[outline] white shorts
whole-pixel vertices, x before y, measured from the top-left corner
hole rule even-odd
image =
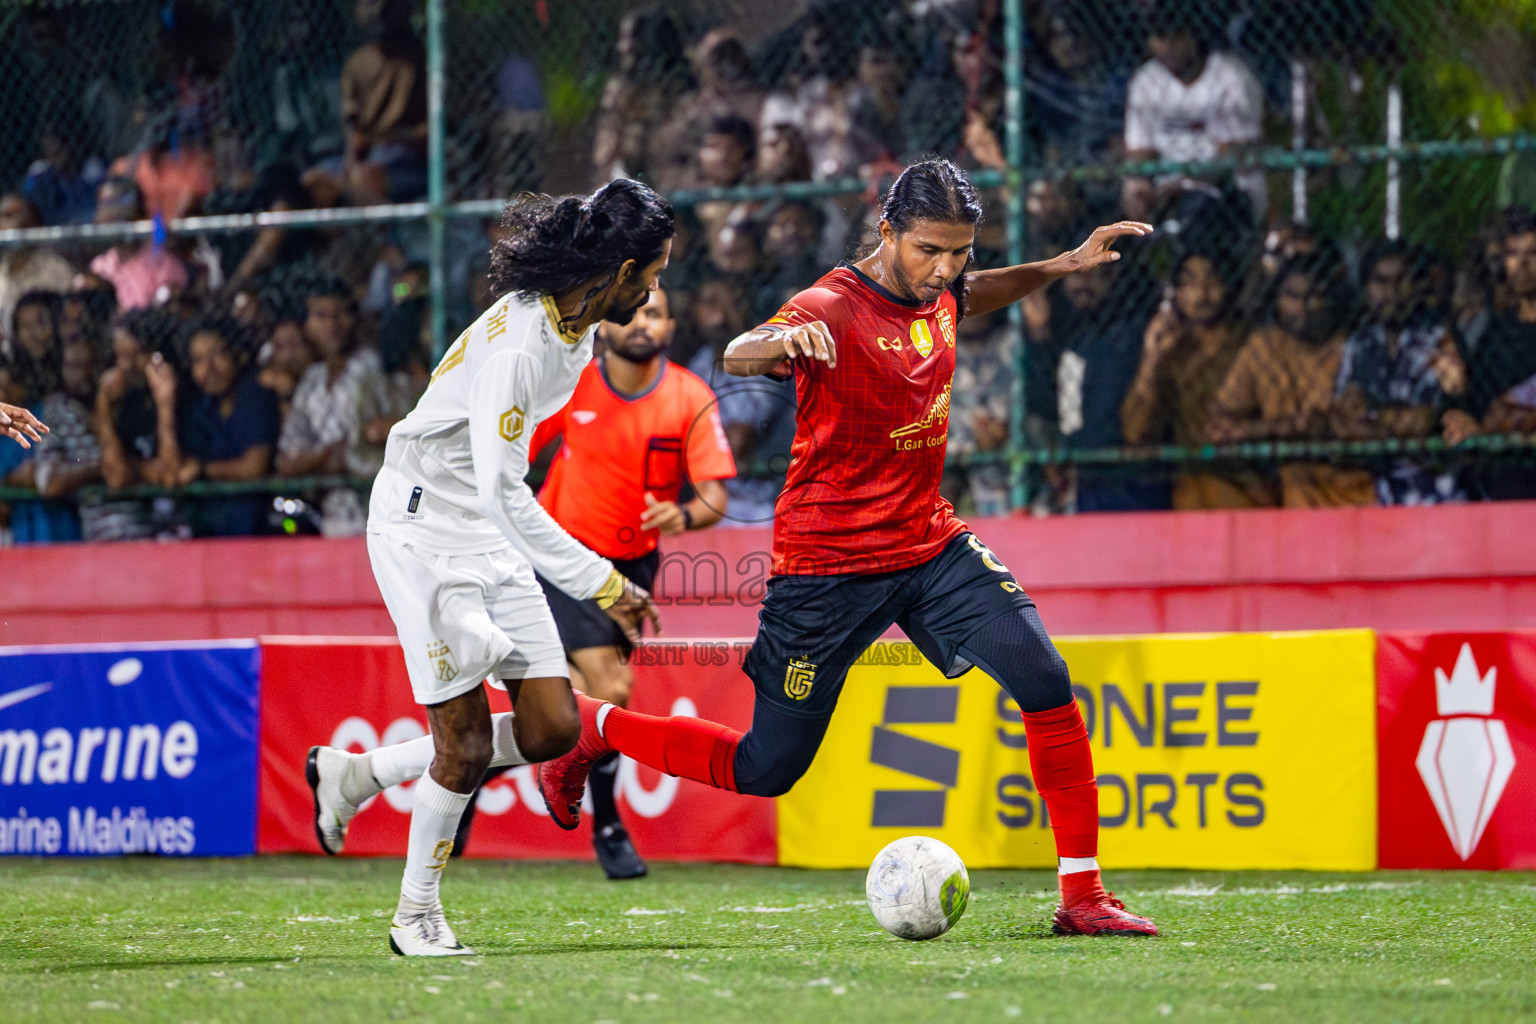
[[[413,695],[420,705],[438,704],[475,689],[490,675],[496,681],[570,676],[559,633],[531,565],[510,547],[486,554],[442,555],[416,550],[408,543],[370,532],[366,540],[373,572],[403,648]]]

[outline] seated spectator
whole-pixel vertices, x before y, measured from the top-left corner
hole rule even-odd
[[[691,57],[697,89],[678,106],[683,109],[691,108],[699,119],[731,114],[757,125],[765,97],[746,47],[732,29],[716,29],[707,33],[693,49]]]
[[[316,361],[317,355],[304,334],[302,320],[284,318],[273,327],[269,341],[259,356],[258,382],[277,396],[281,418],[285,421],[291,408],[293,396],[303,375]]]
[[[1045,21],[1045,38],[1040,61],[1026,61],[1026,111],[1038,123],[1044,150],[1040,156],[1047,165],[1093,164],[1118,159],[1121,155],[1127,80],[1123,71],[1110,65],[1100,34],[1085,22],[1081,8],[1066,6],[1048,12]]]
[[[24,294],[15,306],[13,330],[8,347],[17,371],[22,375],[26,388],[37,398],[51,394],[59,388],[61,355],[59,346],[60,296],[52,292],[37,291]]]
[[[405,267],[393,276],[390,289],[390,302],[380,316],[378,327],[379,349],[382,367],[395,393],[398,409],[404,412],[413,408],[430,382],[432,342],[429,319],[429,268],[418,264]]]
[[[678,275],[679,279],[695,285],[711,279],[724,279],[737,286],[747,302],[747,318],[761,322],[778,309],[769,283],[769,274],[761,255],[761,227],[752,217],[749,210],[744,206],[732,212],[727,220],[700,240],[704,244],[698,245],[687,255]]]
[[[763,255],[772,268],[766,287],[772,293],[764,299],[776,309],[795,294],[812,284],[825,272],[828,260],[824,259],[821,250],[825,215],[820,207],[806,202],[785,202],[769,208],[763,218],[765,224],[763,248]]]
[[[969,127],[973,136],[967,148],[977,163],[994,168],[1005,162],[1000,140],[985,116],[975,116],[969,103],[971,91],[961,72],[966,69],[968,36],[956,36],[947,32],[933,34],[922,48],[922,55],[904,90],[901,115],[906,150],[897,157],[904,160],[923,153],[955,154],[963,142],[963,128]]]
[[[337,280],[322,284],[307,296],[304,334],[320,358],[300,378],[278,441],[277,469],[280,475],[298,477],[320,474],[346,474],[356,477],[372,477],[382,465],[384,444],[390,427],[402,414],[384,371],[377,349],[361,344],[354,301],[345,283]],[[346,488],[329,491],[322,500],[322,532],[334,536],[361,534],[366,523],[365,511],[355,492]]]
[[[907,66],[897,40],[887,35],[861,46],[858,56],[857,84],[850,99],[852,124],[860,151],[860,164],[895,162],[907,152],[905,125],[902,119],[902,106],[907,77]]]
[[[494,118],[489,131],[491,147],[490,161],[492,177],[487,182],[489,195],[506,196],[538,187],[547,169],[551,122],[548,104],[536,63],[523,53],[514,50],[502,62],[496,73]]]
[[[1082,188],[1074,181],[1067,177],[1056,178],[1040,177],[1030,181],[1026,191],[1027,239],[1033,259],[1046,259],[1075,248],[1083,236],[1088,219],[1088,211]]]
[[[725,349],[732,340],[747,330],[749,315],[744,297],[739,286],[725,279],[711,277],[699,284],[688,305],[688,314],[680,342],[671,355],[718,392],[731,378],[723,369],[721,362]]]
[[[115,292],[110,283],[86,274],[76,274],[72,290],[63,295],[60,307],[58,335],[61,346],[80,340],[88,340],[103,356],[111,347],[112,324],[117,312]]]
[[[845,36],[829,11],[814,11],[805,23],[796,57],[784,86],[770,93],[763,106],[763,124],[793,123],[805,137],[811,157],[813,177],[816,181],[835,180],[857,173],[860,162],[850,106],[854,91],[854,65]]]
[[[776,381],[766,377],[747,379],[726,374],[720,359],[731,341],[749,328],[747,304],[739,285],[723,278],[706,279],[698,288],[691,303],[686,343],[692,350],[686,361],[687,368],[705,381],[718,396],[721,421],[741,474],[726,483],[730,511],[722,526],[763,524],[772,520],[776,498],[782,486],[794,430],[795,394],[793,380]]]
[[[702,136],[695,166],[700,187],[729,187],[741,184],[747,179],[753,167],[756,154],[756,133],[752,123],[736,115],[726,114],[712,119],[706,126]]]
[[[693,140],[682,133],[668,133],[661,130],[673,113],[674,104],[687,85],[688,71],[683,51],[681,30],[672,14],[660,8],[647,8],[626,14],[620,22],[614,57],[615,72],[606,81],[595,120],[595,136],[592,161],[594,180],[603,183],[618,175],[652,180],[665,191],[681,186],[681,172]],[[663,143],[670,143],[673,148],[663,149]]]
[[[695,183],[701,188],[726,188],[742,184],[748,180],[755,162],[756,132],[751,123],[734,115],[724,115],[711,120],[702,135],[695,162]],[[701,203],[693,208],[704,234],[714,234],[740,204],[725,199]]]
[[[734,30],[723,28],[709,31],[690,51],[690,60],[697,87],[675,103],[664,125],[659,128],[653,143],[656,152],[663,154],[687,154],[695,148],[696,142],[711,122],[727,116],[740,118],[755,126],[759,123],[765,94],[759,84],[748,52]],[[692,169],[684,164],[653,170],[652,178],[660,184],[688,181]]]
[[[811,181],[813,174],[809,149],[803,133],[795,125],[785,122],[764,122],[757,145],[756,181],[762,184],[780,184]]]
[[[1002,72],[1001,27],[996,20],[1001,8],[995,5],[978,10],[981,20],[974,28],[957,36],[952,47],[953,66],[964,89],[963,114],[958,123],[960,131],[958,158],[962,162],[1000,170],[1007,166],[1002,141],[1005,134],[1004,115],[1004,84]]]
[[[1065,302],[1049,327],[1054,341],[1059,341],[1060,353],[1055,369],[1057,426],[1064,446],[1070,449],[1110,448],[1124,445],[1119,410],[1139,367],[1145,318],[1134,279],[1140,270],[1123,261],[1104,264],[1089,271],[1068,276],[1060,283]],[[1147,480],[1145,467],[1077,466],[1074,508],[1080,512],[1167,508],[1170,502],[1167,484]]]
[[[213,238],[223,268],[228,268],[227,287],[235,291],[261,279],[275,266],[299,262],[323,246],[323,238],[318,230],[271,225],[250,233],[219,234]],[[302,183],[302,176],[296,168],[283,161],[262,169],[249,187],[236,189],[223,184],[208,199],[206,213],[215,214],[278,212],[309,208],[318,205]]]
[[[164,302],[186,287],[190,280],[185,264],[162,245],[151,239],[137,239],[115,246],[93,260],[90,265],[92,273],[113,285],[119,309],[125,311],[140,309]],[[97,223],[123,223],[144,219],[144,212],[137,185],[125,179],[113,178],[103,183],[98,192]]]
[[[175,481],[182,486],[197,481],[247,482],[267,477],[279,431],[278,396],[260,385],[250,364],[255,348],[249,329],[229,317],[211,315],[192,322],[184,332],[189,374],[196,391],[181,405],[177,435],[181,446]],[[189,504],[193,536],[246,536],[258,533],[268,501],[261,495],[197,498]]]
[[[413,0],[384,0],[356,5],[358,18],[369,40],[350,55],[341,72],[341,110],[345,135],[344,152],[340,160],[323,163],[305,174],[304,183],[323,205],[331,205],[340,197],[355,205],[410,201],[424,195],[427,183],[426,158],[427,135],[426,50],[411,26]]]
[[[1260,141],[1263,115],[1262,87],[1256,78],[1236,54],[1212,49],[1218,35],[1214,17],[1198,4],[1159,4],[1150,15],[1148,47],[1153,57],[1134,74],[1128,90],[1124,137],[1128,160],[1190,162],[1212,160]],[[1150,219],[1157,204],[1156,189],[1171,191],[1181,188],[1181,175],[1160,177],[1156,186],[1146,178],[1126,178],[1122,202],[1127,215],[1134,219]],[[1253,211],[1261,218],[1268,205],[1264,173],[1257,170],[1240,173],[1236,182],[1251,199]]]
[[[161,128],[162,135],[141,151],[115,162],[110,171],[115,176],[129,178],[138,186],[147,215],[169,221],[194,213],[216,186],[213,154],[203,146],[189,144],[184,140],[173,146]]]
[[[1433,433],[1448,399],[1439,374],[1446,371],[1445,358],[1457,358],[1453,336],[1445,323],[1417,304],[1416,253],[1403,244],[1388,242],[1371,249],[1362,264],[1363,318],[1346,342],[1335,387],[1332,427],[1336,437],[1366,439],[1426,437]],[[1465,500],[1454,473],[1434,473],[1418,460],[1401,458],[1383,462],[1376,473],[1376,496],[1382,505],[1418,505]]]
[[[962,455],[999,451],[1008,443],[1018,333],[997,313],[962,318],[957,328],[956,358],[949,423],[948,453]],[[1008,463],[968,465],[963,472],[965,487],[977,516],[1006,515],[1011,507]]]
[[[1507,215],[1502,231],[1502,281],[1508,293],[1507,311],[1494,314],[1482,339],[1467,359],[1466,380],[1449,389],[1459,400],[1460,412],[1447,415],[1446,426],[1457,437],[1469,436],[1473,426],[1485,416],[1495,399],[1536,372],[1536,214],[1521,212]]]
[[[1170,276],[1170,298],[1150,321],[1143,336],[1140,364],[1120,409],[1122,432],[1128,445],[1167,444],[1195,448],[1211,443],[1210,405],[1243,345],[1243,325],[1234,305],[1242,269],[1229,253],[1191,250],[1178,259]],[[1171,502],[1177,509],[1250,507],[1276,504],[1272,486],[1260,475],[1241,465],[1198,463],[1176,471]]]
[[[44,246],[24,245],[0,249],[0,335],[9,338],[14,336],[13,315],[18,300],[24,295],[34,292],[62,293],[69,290],[74,272],[70,264],[55,252]],[[9,193],[0,197],[0,229],[26,229],[42,226],[42,220],[36,208],[21,194]]]
[[[1458,374],[1454,362],[1446,367],[1450,372],[1444,385],[1457,406],[1443,415],[1445,442],[1455,445],[1477,434],[1521,431],[1529,422],[1530,380],[1536,376],[1536,215],[1522,211],[1507,214],[1502,231],[1502,275],[1511,310],[1494,313],[1478,346],[1466,357],[1464,373]],[[1481,475],[1480,489],[1493,499],[1536,498],[1536,474],[1525,466],[1508,463],[1488,467]]]
[[[68,141],[64,132],[53,126],[45,126],[39,142],[39,158],[29,167],[20,191],[35,207],[44,225],[71,225],[91,223],[94,217],[97,190],[103,171],[100,161],[92,159],[83,169],[78,163],[74,148]]]
[[[812,180],[810,157],[804,136],[794,125],[785,123],[764,124],[758,138],[757,151],[758,155],[755,179],[759,184],[783,184],[793,182],[807,182]],[[823,264],[832,264],[844,257],[851,225],[849,214],[837,200],[829,197],[818,204],[823,223],[819,254]]]
[[[97,349],[92,342],[82,338],[62,344],[61,388],[44,399],[40,416],[51,430],[36,447],[34,485],[40,496],[56,510],[50,518],[51,540],[77,540],[100,531],[83,529],[82,520],[101,506],[97,503],[77,509],[67,502],[80,488],[102,481],[101,446],[91,426],[96,399],[98,372]]]
[[[180,324],[168,309],[145,309],[123,315],[113,331],[114,364],[103,373],[97,390],[93,424],[101,449],[102,478],[109,488],[124,488],[143,483],[170,488],[176,484],[180,446],[176,434],[177,370],[167,355],[174,355]],[[180,520],[182,513],[174,499],[164,497],[151,500],[111,500],[82,512],[85,540],[120,540],[162,536],[191,536]]]
[[[1333,393],[1346,337],[1345,327],[1353,304],[1349,284],[1335,252],[1330,246],[1309,257],[1294,257],[1277,275],[1271,323],[1251,333],[1213,400],[1210,424],[1211,440],[1217,444],[1246,441],[1319,439],[1327,436]],[[1284,507],[1318,507],[1375,504],[1375,483],[1369,472],[1308,463],[1288,463],[1279,468],[1280,498]]]

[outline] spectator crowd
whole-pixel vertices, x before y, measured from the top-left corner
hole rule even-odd
[[[0,60],[55,58],[27,88],[70,92],[64,100],[32,103],[7,131],[28,157],[0,185],[0,229],[153,220],[155,233],[99,245],[77,240],[0,246],[0,401],[32,407],[53,431],[32,450],[0,445],[0,484],[32,493],[9,503],[8,536],[19,542],[363,530],[366,499],[340,479],[367,480],[381,463],[383,439],[425,388],[431,364],[424,227],[412,222],[178,235],[166,226],[180,216],[361,206],[421,199],[427,187],[426,55],[414,0],[359,0],[350,29],[311,0],[281,0],[282,34],[262,36],[260,60],[228,9],[210,0],[175,0],[155,8],[155,81],[136,95],[70,68],[71,8],[24,7]],[[1514,209],[1489,218],[1464,254],[1390,241],[1334,241],[1280,218],[1262,169],[1192,174],[1174,168],[1122,178],[1054,172],[1032,179],[1024,196],[1031,259],[1073,248],[1094,224],[1128,215],[1163,228],[1116,263],[1062,281],[1026,300],[1020,329],[998,315],[961,321],[949,452],[966,457],[945,480],[948,497],[975,515],[1009,511],[1008,470],[985,456],[1010,444],[1017,368],[1024,368],[1025,441],[1071,451],[1257,441],[1443,438],[1453,452],[1318,461],[1091,461],[1048,468],[1033,497],[1036,512],[1437,502],[1536,496],[1536,474],[1518,460],[1457,459],[1453,448],[1480,434],[1536,433],[1536,216]],[[533,57],[511,49],[485,61],[490,76],[449,114],[454,167],[479,154],[488,170],[459,191],[505,197],[520,189],[583,190],[622,173],[669,192],[885,178],[915,157],[936,152],[975,170],[1005,168],[1001,5],[990,0],[944,3],[814,3],[784,30],[748,40],[735,26],[699,23],[657,6],[631,10],[618,21],[577,159],[559,159],[546,84]],[[1205,163],[1248,152],[1277,136],[1290,66],[1283,32],[1254,33],[1276,1],[1225,6],[1181,0],[1129,0],[1110,34],[1100,5],[1074,0],[1027,3],[1026,143],[1046,167]],[[666,284],[676,335],[669,355],[715,386],[737,463],[760,470],[730,484],[733,521],[767,522],[795,423],[793,385],[728,379],[718,368],[725,344],[874,237],[876,187],[837,198],[737,200],[711,193],[679,205],[680,232]],[[483,264],[496,224],[455,221],[447,315],[460,328],[489,303]],[[994,188],[975,249],[982,266],[1002,261],[1004,197]],[[259,133],[231,99],[236,84],[270,93]],[[326,63],[293,59],[321,37],[355,42]]]

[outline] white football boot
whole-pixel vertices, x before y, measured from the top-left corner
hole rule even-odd
[[[348,825],[359,809],[343,796],[343,781],[347,776],[368,775],[367,780],[349,779],[354,784],[346,788],[356,791],[363,787],[355,783],[363,782],[367,788],[377,789],[368,772],[365,757],[329,747],[317,746],[310,749],[306,762],[305,775],[313,796],[315,812],[315,833],[320,846],[327,855],[343,853]]]
[[[390,948],[394,953],[404,956],[450,956],[473,955],[475,950],[461,945],[447,922],[440,902],[429,906],[401,897],[390,929]]]

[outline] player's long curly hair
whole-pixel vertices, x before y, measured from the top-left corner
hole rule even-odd
[[[983,218],[983,208],[967,175],[952,161],[938,157],[929,157],[908,167],[893,183],[882,204],[881,217],[892,225],[898,235],[906,232],[918,221],[979,225]],[[966,303],[966,274],[974,260],[974,255],[950,287],[962,316]]]
[[[642,183],[618,177],[588,197],[527,194],[507,204],[500,221],[505,235],[491,250],[490,280],[496,297],[512,292],[530,300],[540,294],[560,294],[598,277],[599,281],[588,289],[579,308],[566,323],[580,321],[590,301],[612,282],[628,259],[643,267],[659,258],[676,231],[672,204]]]

